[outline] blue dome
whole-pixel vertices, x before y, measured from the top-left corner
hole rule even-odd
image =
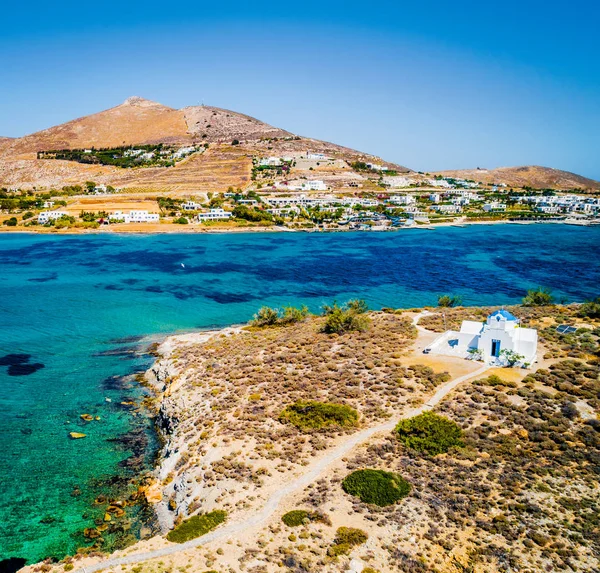
[[[495,318],[499,321],[502,317],[503,318],[508,321],[517,321],[518,319],[513,315],[509,312],[507,310],[501,309],[502,310],[498,310],[491,314],[488,318]]]

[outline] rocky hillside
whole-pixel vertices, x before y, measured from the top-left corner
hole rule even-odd
[[[569,172],[541,166],[523,166],[519,167],[505,167],[493,169],[485,169],[455,170],[438,172],[441,175],[474,180],[478,182],[499,184],[504,183],[511,187],[518,187],[529,186],[535,188],[572,189],[580,189],[592,191],[600,191],[600,182]]]
[[[246,115],[210,106],[188,107],[178,110],[138,97],[131,97],[118,106],[19,138],[0,138],[0,186],[54,188],[87,180],[110,184],[116,187],[134,187],[164,191],[191,190],[198,185],[204,190],[222,190],[229,186],[242,187],[248,182],[253,156],[306,152],[324,153],[346,161],[362,160],[382,162],[377,157],[322,141],[300,137]],[[209,144],[211,153],[194,155],[170,168],[128,169],[104,165],[79,163],[75,161],[38,159],[37,152],[61,149],[111,148],[121,146],[155,144],[159,143],[178,146]],[[226,162],[220,166],[218,159],[225,156]],[[410,171],[402,166],[393,166],[403,171]]]

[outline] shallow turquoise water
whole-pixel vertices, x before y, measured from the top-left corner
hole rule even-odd
[[[177,331],[226,325],[248,320],[260,305],[306,304],[315,311],[324,303],[364,297],[372,308],[434,305],[439,293],[461,294],[466,304],[505,304],[518,302],[527,288],[541,285],[551,287],[558,298],[573,301],[600,295],[600,228],[582,228],[559,225],[502,225],[410,231],[394,233],[107,236],[49,236],[16,234],[0,234],[0,357],[11,354],[31,354],[26,363],[44,365],[31,375],[9,375],[9,365],[0,366],[2,442],[0,508],[0,557],[17,556],[33,562],[49,555],[61,556],[85,544],[80,532],[98,514],[89,503],[113,475],[128,476],[127,469],[118,465],[133,454],[111,439],[145,423],[117,405],[125,397],[139,397],[141,391],[133,383],[125,388],[106,379],[145,369],[150,363],[148,356],[113,353],[137,347],[132,337],[160,335]],[[84,423],[79,417],[82,412],[101,416],[100,422]],[[84,440],[69,440],[69,431],[82,431],[88,435]],[[151,457],[152,443],[145,452]]]

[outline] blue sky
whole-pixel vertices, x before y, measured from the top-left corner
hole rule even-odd
[[[535,164],[567,169],[600,180],[600,44],[596,35],[600,12],[599,2],[576,0],[569,2],[529,0],[496,2],[441,1],[357,3],[348,2],[249,3],[231,2],[208,6],[200,2],[107,2],[15,3],[3,6],[0,42],[0,135],[19,136],[116,105],[130,95],[139,95],[175,107],[205,103],[246,113],[291,131],[353,147],[420,170]]]

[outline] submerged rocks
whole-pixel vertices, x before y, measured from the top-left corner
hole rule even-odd
[[[0,560],[0,573],[15,573],[25,566],[27,562],[27,560],[23,558],[15,557]]]
[[[70,438],[75,440],[76,439],[81,439],[86,437],[87,436],[85,433],[75,432],[70,432],[69,435]]]
[[[44,364],[40,363],[30,363],[31,355],[29,354],[8,354],[0,358],[0,366],[8,366],[7,372],[9,376],[23,376],[32,374],[41,369],[44,368]]]

